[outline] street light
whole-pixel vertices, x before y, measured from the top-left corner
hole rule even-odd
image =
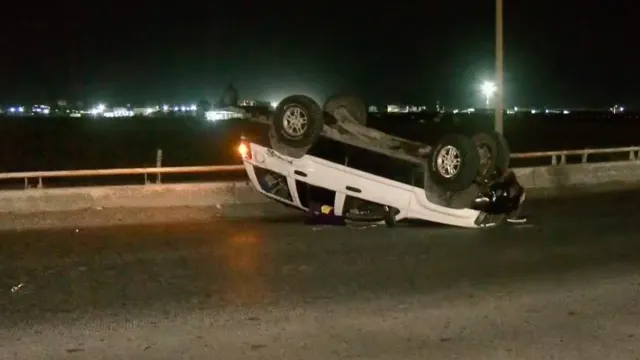
[[[503,0],[496,0],[495,9],[496,12],[495,17],[496,24],[495,29],[496,30],[495,37],[495,55],[496,79],[498,91],[495,103],[495,113],[494,128],[496,132],[503,134],[503,123],[504,93],[503,64]]]
[[[497,90],[497,87],[495,83],[487,81],[486,81],[481,85],[481,90],[486,100],[486,108],[489,108],[490,100]]]

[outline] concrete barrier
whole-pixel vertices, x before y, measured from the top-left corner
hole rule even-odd
[[[203,207],[274,203],[257,192],[248,182],[237,182],[162,184],[92,187],[59,188],[0,191],[0,213],[30,213],[72,211],[90,209],[113,208],[156,208],[179,207]],[[640,181],[640,161],[614,162],[514,169],[520,181],[527,189],[542,189],[549,193],[557,193],[569,188],[588,186],[637,182]]]
[[[24,213],[68,211],[101,208],[117,208],[174,207],[189,206],[196,207],[239,204],[263,203],[270,201],[260,194],[247,182],[218,182],[214,183],[194,183],[138,185],[95,187],[86,187],[18,190],[0,191],[0,212]]]
[[[608,162],[585,164],[574,164],[558,166],[519,168],[514,169],[517,175],[519,180],[525,188],[560,189],[567,187],[597,185],[612,183],[640,181],[640,161],[621,161],[619,162]]]

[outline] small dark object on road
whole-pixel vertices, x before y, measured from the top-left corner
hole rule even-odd
[[[335,215],[333,206],[316,203],[311,202],[309,206],[309,218],[307,221],[308,224],[315,225],[331,225],[342,226],[346,224],[344,216],[339,216]]]

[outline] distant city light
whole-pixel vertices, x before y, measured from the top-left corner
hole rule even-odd
[[[626,107],[618,105],[614,105],[613,107],[609,109],[610,111],[614,113],[614,114],[624,112]]]
[[[36,105],[34,106],[33,106],[31,111],[34,113],[36,113],[48,115],[50,112],[50,107],[46,105]]]
[[[119,117],[129,117],[134,115],[134,112],[123,107],[118,107],[120,108],[115,108],[108,112],[103,112],[103,116],[108,118]]]
[[[97,118],[122,118],[140,116],[151,116],[165,112],[167,116],[171,114],[180,115],[195,115],[198,110],[202,111],[205,118],[210,121],[217,121],[244,117],[246,113],[232,107],[220,109],[211,108],[210,111],[190,102],[181,104],[177,103],[158,104],[136,107],[136,104],[129,104],[119,107],[111,103],[96,103],[84,108],[80,103],[78,109],[68,108],[64,106],[54,108],[49,105],[41,104],[22,106],[14,105],[0,108],[0,112],[8,116],[48,116],[53,115],[77,117],[90,114]],[[504,109],[505,115],[524,114],[534,114],[552,116],[573,114],[582,110],[578,109],[555,108],[544,105],[539,107],[519,106],[511,106]],[[376,112],[380,108],[386,108],[386,112],[401,113],[419,113],[425,111],[434,111],[445,112],[444,108],[438,102],[435,108],[422,105],[392,104],[380,106],[368,106],[369,112]],[[485,101],[487,111],[492,111],[495,99],[499,90],[495,82],[483,81],[476,90],[480,90]],[[634,109],[627,109],[622,104],[615,104],[608,107],[591,110],[606,111],[617,116],[635,116]],[[241,108],[245,106],[252,106],[276,108],[280,104],[276,101],[243,100],[238,102]],[[445,111],[455,114],[468,114],[482,110],[478,108],[450,108]],[[630,110],[632,114],[628,114]]]
[[[206,111],[205,116],[206,120],[210,121],[227,120],[237,118],[242,118],[242,114],[240,113],[235,112],[231,111],[217,111],[213,110],[215,111]]]
[[[101,114],[105,111],[106,107],[104,104],[98,104],[97,106],[91,109],[90,110],[89,112],[94,115]]]

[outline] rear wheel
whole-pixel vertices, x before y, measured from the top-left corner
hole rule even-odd
[[[297,158],[303,156],[309,148],[316,140],[321,133],[324,125],[323,112],[319,105],[312,99],[303,95],[292,95],[282,100],[276,108],[271,118],[270,143],[273,149],[285,155]]]
[[[475,143],[469,138],[461,134],[450,134],[442,137],[435,145],[429,155],[428,168],[428,174],[435,184],[447,191],[454,192],[465,190],[475,182],[480,166],[480,157]]]

